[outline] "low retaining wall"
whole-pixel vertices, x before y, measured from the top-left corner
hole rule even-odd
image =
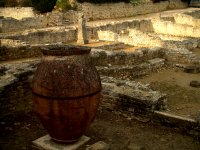
[[[191,14],[193,13],[183,13],[181,14],[176,14],[175,13],[174,18],[176,22],[176,23],[186,25],[190,25],[194,27],[200,27],[200,15],[199,16],[197,19],[196,17]],[[198,10],[198,12],[195,13],[200,14],[200,10],[199,12]]]
[[[31,111],[32,109],[32,103],[31,99],[32,99],[31,85],[32,79],[31,77],[34,71],[36,66],[39,62],[40,61],[35,61],[31,62],[26,62],[28,63],[20,62],[14,64],[16,65],[10,64],[1,64],[0,67],[0,103],[1,103],[0,107],[0,111],[1,115],[0,118],[3,118],[4,116],[11,115],[18,113],[26,113]]]
[[[128,29],[130,29],[134,28],[144,32],[153,32],[154,30],[152,26],[151,20],[147,19],[148,20],[139,20],[135,19],[131,21],[118,22],[102,25],[92,27],[88,27],[88,38],[91,39],[97,39],[104,40],[99,38],[99,32],[110,32],[118,34],[120,34]],[[112,38],[108,37],[110,41],[116,40],[114,39],[110,39]]]
[[[32,7],[0,7],[0,16],[4,16],[5,18],[7,17],[11,17],[16,19],[20,19],[30,17],[35,17],[35,14]]]
[[[40,57],[42,56],[42,52],[37,48],[33,48],[29,49],[31,48],[27,46],[22,46],[20,47],[9,47],[11,48],[5,47],[0,47],[0,61],[4,61],[18,59],[27,58]]]
[[[44,28],[48,27],[61,26],[72,24],[76,22],[77,22],[77,14],[75,11],[71,11],[63,12],[53,11],[52,13],[48,13],[44,15],[36,15],[33,17],[29,17],[21,18],[21,20],[19,20],[16,18],[6,18],[4,15],[4,18],[0,20],[1,24],[1,30],[0,32],[4,33],[9,32],[24,31],[22,30]]]
[[[21,40],[22,42],[26,42],[29,44],[45,44],[49,43],[66,42],[76,41],[77,39],[77,30],[74,28],[56,27],[51,27],[53,28],[41,29],[36,29],[24,32],[18,33],[8,34],[4,34],[0,35],[0,39],[8,39]],[[119,33],[128,28],[135,28],[142,31],[153,31],[151,20],[132,20],[134,21],[118,22],[113,24],[109,24],[101,25],[93,27],[89,27],[87,28],[88,34],[88,38],[89,40],[94,39],[99,39],[98,35],[98,31],[104,31],[109,30],[107,31],[112,31],[115,33]],[[8,26],[10,26],[9,30],[10,32],[12,28],[14,30],[16,29],[13,23],[9,24],[8,22]],[[37,20],[35,24],[31,21],[33,25],[37,24]],[[20,28],[23,28],[23,24],[21,27],[20,25],[21,23],[19,24]],[[27,27],[29,26],[28,24]]]
[[[156,33],[172,35],[177,36],[188,37],[192,37],[199,38],[200,36],[200,28],[198,27],[189,26],[189,25],[176,24],[170,21],[165,21],[156,20],[152,21],[152,22],[154,30]]]
[[[150,49],[146,48],[140,48],[136,50],[131,52],[117,51],[112,51],[100,49],[92,49],[91,54],[93,61],[93,63],[97,66],[105,66],[112,65],[110,66],[117,65],[136,65],[151,59],[158,58],[163,58],[165,54],[164,55],[163,49],[159,48],[154,48]]]
[[[12,32],[29,29],[36,28],[41,28],[67,25],[77,23],[78,13],[81,12],[85,15],[88,21],[94,20],[113,19],[117,18],[128,17],[143,14],[153,13],[162,11],[172,9],[186,8],[187,7],[186,3],[181,2],[181,0],[169,0],[171,1],[166,1],[158,3],[147,2],[142,4],[135,5],[128,3],[122,3],[100,4],[96,4],[86,3],[78,4],[77,11],[70,10],[65,12],[54,11],[50,13],[43,14],[36,14],[31,7],[21,7],[11,8],[13,7],[5,8],[0,8],[0,15],[5,18],[0,20],[2,23],[0,32],[6,33],[7,32]],[[10,16],[12,18],[6,18]]]
[[[77,37],[76,29],[68,29],[64,27],[52,27],[54,28],[41,29],[37,30],[33,30],[26,32],[10,34],[11,35],[4,35],[0,36],[0,39],[8,39],[19,40],[28,44],[47,44],[60,43],[64,43],[74,41],[76,41]]]
[[[88,20],[101,20],[106,19],[117,18],[128,17],[138,15],[152,13],[158,12],[171,9],[175,9],[186,8],[187,6],[187,4],[182,2],[181,0],[171,0],[167,1],[156,3],[149,2],[141,4],[135,5],[128,3],[124,3],[98,4],[84,3],[80,5],[78,5],[78,10],[81,10],[85,15]]]

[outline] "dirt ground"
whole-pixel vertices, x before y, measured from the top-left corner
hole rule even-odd
[[[190,81],[195,80],[200,80],[200,73],[196,74],[186,73],[182,71],[173,69],[166,69],[168,70],[163,70],[157,73],[154,73],[146,77],[141,78],[136,80],[143,83],[149,83],[151,88],[155,90],[161,91],[163,93],[167,94],[168,104],[168,112],[186,117],[195,118],[199,115],[200,115],[200,88],[195,88],[190,86]]]
[[[140,122],[133,119],[131,120],[129,116],[122,112],[112,112],[105,110],[99,110],[96,118],[94,122],[85,134],[92,139],[85,145],[78,149],[80,150],[84,150],[87,146],[95,143],[101,140],[105,142],[109,145],[111,150],[127,150],[134,147],[138,147],[142,150],[200,150],[200,142],[196,139],[182,133],[177,129],[166,127],[148,122]],[[32,146],[32,141],[46,134],[46,132],[43,128],[38,120],[32,112],[28,113],[14,114],[9,116],[0,122],[0,150],[36,150]]]
[[[196,48],[191,51],[199,57],[200,57],[200,48]]]
[[[177,129],[168,127],[161,126],[160,124],[155,124],[148,120],[141,122],[136,119],[125,112],[119,111],[109,111],[104,109],[100,109],[94,122],[84,135],[91,137],[91,140],[85,145],[78,149],[80,150],[84,150],[87,146],[99,141],[104,141],[109,145],[111,150],[182,150],[200,150],[200,142],[195,138],[188,135]],[[175,70],[169,69],[168,70],[164,70],[136,80],[145,83],[150,83],[150,85],[153,89],[161,91],[167,94],[169,112],[195,118],[200,109],[200,88],[194,88],[189,86],[189,82],[192,80],[200,80],[200,74],[190,74]],[[21,111],[23,112],[14,113],[9,116],[0,119],[0,150],[37,150],[32,147],[32,141],[47,134],[40,123],[40,122],[35,116],[33,112],[29,112]]]

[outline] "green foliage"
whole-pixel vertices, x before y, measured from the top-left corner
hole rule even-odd
[[[32,7],[32,1],[30,0],[21,0],[21,6],[26,7]]]
[[[130,3],[135,4],[142,2],[142,0],[129,0]]]
[[[131,1],[129,0],[76,0],[81,3],[85,2],[94,3],[111,3],[124,2],[128,3]]]
[[[0,7],[4,7],[5,5],[5,4],[4,0],[0,0]]]
[[[112,3],[123,2],[135,4],[143,2],[146,2],[143,0],[76,0],[81,3],[85,2],[94,3]],[[157,2],[164,1],[168,1],[166,0],[150,0],[155,3]]]
[[[67,10],[71,9],[72,7],[68,1],[69,0],[57,0],[56,5],[57,10],[58,9]]]
[[[5,7],[14,7],[18,6],[18,2],[15,0],[4,0]]]
[[[33,7],[40,12],[43,13],[52,11],[56,3],[56,0],[32,0]]]

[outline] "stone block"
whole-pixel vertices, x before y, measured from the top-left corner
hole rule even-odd
[[[84,144],[90,140],[90,138],[86,136],[82,136],[79,141],[75,142],[77,143],[68,144],[64,144],[56,143],[53,141],[51,139],[49,135],[46,135],[42,137],[33,141],[33,146],[39,149],[48,150],[75,150],[79,148],[80,146]]]
[[[88,150],[109,150],[110,149],[108,144],[102,141],[100,141],[92,145],[85,149]]]
[[[173,114],[167,113],[169,112],[154,111],[153,117],[153,121],[160,122],[164,125],[173,127],[177,127],[183,129],[193,129],[197,127],[198,125],[197,121],[193,119],[180,116],[178,116]]]
[[[190,86],[198,88],[200,88],[200,81],[196,80],[194,80],[190,82]]]
[[[167,108],[167,102],[166,95],[156,91],[152,91],[147,85],[143,85],[139,83],[137,83],[133,81],[121,80],[110,77],[109,78],[105,77],[103,77],[101,78],[103,87],[103,92],[104,96],[107,95],[110,97],[112,97],[113,100],[118,101],[119,107],[120,107],[125,110],[127,110],[131,108],[139,110],[147,111],[164,110]]]

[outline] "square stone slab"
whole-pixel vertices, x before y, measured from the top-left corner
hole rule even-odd
[[[84,144],[88,141],[90,140],[90,138],[86,136],[82,136],[79,141],[76,142],[72,144],[63,144],[57,143],[51,140],[51,137],[48,135],[46,135],[42,137],[37,139],[34,141],[33,142],[34,147],[35,147],[42,150],[75,150]]]

